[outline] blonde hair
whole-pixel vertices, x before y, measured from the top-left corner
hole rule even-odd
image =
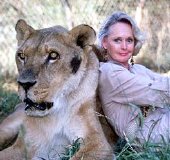
[[[98,43],[101,48],[103,48],[102,44],[103,38],[107,36],[108,34],[109,36],[109,30],[110,26],[111,26],[116,23],[119,22],[123,22],[128,23],[132,26],[132,30],[134,35],[135,41],[135,47],[133,55],[134,56],[138,54],[146,38],[146,37],[142,31],[141,33],[141,31],[138,26],[137,26],[135,22],[130,16],[123,12],[117,11],[119,12],[115,12],[110,16],[106,19],[99,30],[98,37]]]

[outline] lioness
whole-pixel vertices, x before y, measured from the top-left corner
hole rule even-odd
[[[77,153],[72,156],[71,160],[77,160],[82,158],[84,160],[111,160],[113,156],[112,148],[107,141],[95,112],[95,103],[96,90],[98,83],[98,67],[99,63],[97,58],[92,50],[92,46],[95,40],[95,32],[89,25],[80,25],[69,31],[62,27],[58,26],[37,30],[34,29],[23,20],[19,20],[16,25],[17,38],[18,42],[18,48],[16,54],[16,61],[19,74],[17,81],[19,85],[19,96],[23,102],[16,107],[16,111],[4,120],[0,125],[0,160],[18,160],[31,159],[35,160],[42,159],[60,159],[65,147],[70,144],[78,138],[81,138],[83,142],[80,147]],[[12,146],[8,146],[13,142],[15,142]]]

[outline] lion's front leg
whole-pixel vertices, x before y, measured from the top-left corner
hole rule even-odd
[[[75,140],[76,136],[78,138],[82,138],[82,142],[79,149],[71,159],[72,160],[82,160],[80,159],[87,160],[113,160],[114,158],[113,149],[108,142],[105,136],[99,121],[95,114],[94,105],[93,101],[87,101],[86,103],[82,104],[77,113],[76,116],[72,117],[71,122],[72,123],[69,123],[67,132],[69,137],[69,139]]]
[[[103,141],[103,144],[102,142],[100,138],[101,138],[100,136],[96,137],[95,138],[93,134],[91,137],[86,139],[87,140],[83,140],[83,141],[80,148],[76,154],[75,152],[75,155],[70,159],[73,160],[82,160],[80,159],[87,160],[114,160],[114,157],[113,150],[107,142]]]
[[[20,127],[23,121],[23,116],[22,112],[23,113],[20,107],[22,106],[20,104],[17,108],[17,110],[6,118],[0,125],[0,151],[6,148],[14,143],[18,135]]]
[[[0,160],[26,160],[27,158],[26,159],[25,147],[23,146],[24,142],[23,144],[23,139],[19,137],[18,139],[17,137],[17,139],[13,145],[1,151],[0,152]]]

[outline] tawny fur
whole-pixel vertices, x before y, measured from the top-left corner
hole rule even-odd
[[[96,113],[96,93],[98,82],[98,71],[99,63],[97,58],[92,49],[95,39],[95,33],[93,29],[86,25],[81,25],[76,27],[69,31],[60,26],[38,30],[34,29],[23,20],[19,20],[16,25],[18,45],[18,49],[16,53],[16,61],[19,74],[18,78],[19,86],[19,95],[22,101],[28,98],[33,102],[39,104],[43,102],[52,102],[53,106],[44,110],[35,109],[35,108],[25,110],[27,104],[23,103],[17,105],[15,112],[8,116],[0,125],[0,160],[19,160],[30,159],[37,160],[42,158],[47,159],[60,159],[59,154],[61,157],[65,147],[69,145],[78,138],[82,138],[83,142],[79,150],[70,160],[77,160],[83,158],[83,160],[112,160],[114,156],[113,149],[107,141]],[[31,87],[24,89],[24,85],[30,84],[28,83],[33,83]],[[14,140],[15,142],[10,147],[10,145]]]

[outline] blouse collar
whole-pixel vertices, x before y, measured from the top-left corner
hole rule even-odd
[[[108,60],[108,62],[116,64],[121,66],[127,69],[124,65],[119,62],[115,60]],[[132,65],[128,63],[128,70],[131,71],[131,70],[133,66],[134,65]]]

